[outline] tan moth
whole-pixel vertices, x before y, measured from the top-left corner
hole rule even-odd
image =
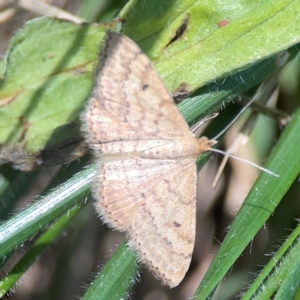
[[[111,227],[126,233],[128,244],[137,254],[140,261],[158,278],[165,284],[171,287],[177,286],[183,279],[190,265],[195,239],[196,213],[196,158],[202,153],[209,150],[215,142],[204,137],[198,139],[193,136],[171,97],[148,58],[134,42],[127,37],[116,33],[108,32],[100,56],[92,95],[82,116],[83,128],[87,142],[97,159],[97,175],[93,187],[93,195],[96,200],[96,208],[102,220]]]

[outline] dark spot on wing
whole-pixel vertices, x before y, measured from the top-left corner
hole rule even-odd
[[[146,84],[142,86],[143,91],[144,91],[149,88],[149,84]]]
[[[174,227],[181,227],[181,224],[175,221],[172,223],[176,226]]]

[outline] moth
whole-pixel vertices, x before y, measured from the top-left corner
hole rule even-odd
[[[196,158],[202,153],[209,150],[216,142],[205,137],[195,138],[147,56],[142,51],[133,41],[124,35],[108,32],[102,45],[99,58],[99,64],[96,70],[95,83],[92,94],[82,115],[82,128],[88,145],[92,150],[97,159],[97,173],[92,190],[96,203],[96,209],[101,219],[112,228],[125,232],[129,247],[135,251],[140,262],[146,266],[157,278],[170,287],[175,287],[182,281],[190,265],[195,239],[196,215]]]

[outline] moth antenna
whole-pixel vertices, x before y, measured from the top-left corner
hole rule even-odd
[[[222,154],[228,159],[229,157],[243,162],[247,163],[252,166],[264,172],[276,177],[280,177],[279,175],[263,167],[248,160],[237,156],[221,150],[213,148],[211,148],[210,151]],[[218,173],[215,180],[214,179],[213,187],[214,189],[216,185],[219,178],[219,176],[221,172],[218,172]],[[226,160],[222,165],[224,164],[225,166]]]
[[[212,187],[215,188],[228,159],[231,157],[241,161],[246,162],[251,165],[263,171],[273,175],[279,177],[278,174],[276,174],[266,169],[247,160],[238,157],[233,154],[232,154],[237,147],[240,142],[244,140],[246,136],[244,134],[240,133],[235,140],[235,141],[231,147],[226,151],[228,152],[221,152],[220,150],[216,151],[225,155],[219,168]],[[213,139],[216,139],[220,137],[220,136],[224,134],[227,129],[233,125],[233,124],[248,107],[252,104],[256,104],[255,100],[261,98],[265,93],[269,91],[270,90],[265,87],[270,85],[270,81],[274,84],[270,86],[273,86],[276,82],[271,78],[261,85],[257,92],[256,93],[252,98],[242,109],[234,119]],[[245,131],[245,125],[244,123],[244,129],[241,131]],[[268,93],[267,97],[270,98],[270,96]],[[272,97],[274,94],[274,92],[272,92]],[[274,87],[272,90],[276,87],[274,85]]]

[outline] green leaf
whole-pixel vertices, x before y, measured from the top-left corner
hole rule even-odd
[[[0,157],[5,161],[12,161],[17,168],[28,171],[39,165],[47,166],[69,162],[83,155],[87,150],[80,134],[80,126],[78,116],[90,92],[92,84],[92,70],[97,61],[97,55],[100,43],[107,27],[90,24],[77,25],[49,18],[42,18],[28,22],[25,27],[18,32],[12,40],[2,65],[4,76],[0,91],[0,145]],[[237,72],[261,60],[274,55],[300,41],[300,35],[297,14],[299,8],[298,1],[281,1],[275,5],[270,1],[264,2],[258,14],[256,10],[256,3],[245,4],[229,14],[228,4],[217,8],[223,13],[215,13],[216,6],[199,1],[183,3],[176,1],[171,5],[167,2],[161,2],[149,10],[143,1],[128,3],[125,10],[119,14],[126,17],[122,30],[139,43],[153,59],[154,65],[168,88],[175,95],[186,96],[198,89],[206,83],[214,81],[220,77]],[[169,44],[185,19],[187,23],[187,28],[179,39]],[[218,21],[223,21],[226,15],[230,23],[224,27],[218,28]],[[282,65],[280,55],[272,63],[275,68]],[[293,25],[290,32],[285,26],[288,19]],[[198,33],[199,21],[206,30]],[[140,21],[137,32],[133,25]],[[149,22],[153,22],[153,28],[146,30],[149,26]],[[168,18],[168,26],[162,26]]]
[[[135,3],[127,17],[123,27],[123,32],[138,41],[143,50],[153,59],[156,68],[169,90],[173,92],[183,85],[187,95],[200,87],[218,78],[246,68],[262,59],[272,56],[292,46],[300,41],[300,21],[298,17],[300,13],[300,1],[291,0],[273,1],[249,1],[237,4],[236,1],[217,2],[205,1],[175,1],[171,3],[167,1],[152,1],[150,6],[145,0]],[[187,29],[180,38],[169,45],[171,39],[175,37],[178,29],[186,19]],[[229,20],[229,24],[223,27],[218,28],[218,21]],[[280,64],[280,59],[276,62]]]
[[[8,51],[6,55],[8,62],[5,67],[4,78],[0,84],[0,146],[0,157],[6,161],[12,161],[19,168],[23,170],[30,170],[37,165],[53,165],[71,161],[83,155],[86,151],[80,131],[80,124],[77,119],[91,90],[93,69],[96,62],[100,42],[104,34],[104,27],[93,24],[76,25],[71,23],[51,18],[40,18],[28,22],[11,40]]]
[[[80,131],[78,117],[93,85],[92,75],[100,43],[106,28],[115,29],[121,25],[122,32],[133,38],[150,56],[165,84],[177,98],[185,97],[193,92],[192,96],[180,103],[180,109],[187,121],[193,122],[209,111],[218,110],[235,96],[257,85],[278,69],[298,52],[297,45],[299,41],[299,1],[233,1],[220,2],[204,1],[129,1],[120,14],[118,20],[109,24],[84,24],[78,25],[50,18],[40,18],[29,22],[12,38],[8,51],[1,64],[0,105],[0,156],[3,160],[13,162],[14,166],[28,171],[39,165],[52,165],[70,161],[82,155],[86,150]],[[214,289],[255,234],[271,214],[299,172],[298,136],[299,128],[297,111],[291,123],[274,149],[267,167],[281,176],[276,178],[266,174],[261,175],[249,195],[217,256],[196,295],[197,299],[205,299]],[[3,257],[84,198],[95,175],[95,168],[83,171],[0,226],[0,253]],[[118,299],[125,296],[134,280],[136,269],[133,254],[122,244],[86,294],[85,299],[106,296],[102,299]],[[296,262],[278,293],[278,297],[287,290],[292,274],[298,274]],[[218,22],[228,20],[229,24],[219,29]],[[5,181],[3,191],[16,191],[14,187],[9,190]],[[291,255],[291,260],[298,262],[297,257]],[[178,28],[183,32],[179,37]],[[289,52],[281,53],[286,48]]]

